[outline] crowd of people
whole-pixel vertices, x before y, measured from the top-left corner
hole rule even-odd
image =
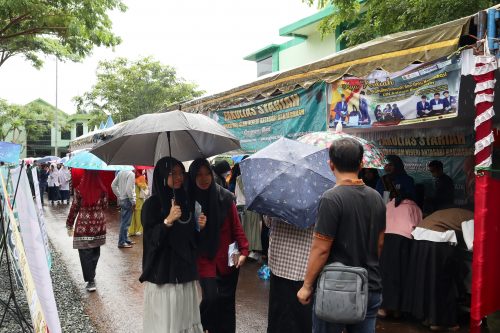
[[[246,208],[243,180],[238,162],[232,168],[225,159],[212,165],[205,158],[193,161],[188,170],[175,158],[166,157],[159,160],[151,174],[142,169],[117,172],[111,186],[120,210],[120,228],[117,246],[121,249],[132,248],[135,243],[131,237],[143,235],[142,275],[138,278],[144,285],[144,332],[236,332],[236,293],[240,268],[249,256],[268,264],[270,273],[268,332],[374,332],[376,318],[411,316],[424,321],[432,330],[457,328],[458,303],[468,293],[465,284],[467,271],[459,261],[463,259],[463,249],[432,241],[433,233],[461,232],[461,223],[473,218],[473,212],[454,207],[454,186],[452,178],[445,174],[443,163],[437,160],[428,163],[428,170],[435,180],[434,193],[421,198],[415,181],[406,171],[402,159],[394,155],[388,155],[384,174],[380,177],[378,169],[362,169],[363,148],[356,140],[342,138],[331,145],[329,165],[336,179],[336,186],[324,193],[319,203],[318,218],[315,225],[302,229],[275,217],[261,215]],[[105,211],[109,203],[108,192],[97,171],[86,170],[76,189],[66,222],[69,235],[73,236],[73,248],[78,250],[84,280],[88,292],[96,291],[95,275],[101,247],[106,241]],[[324,267],[334,263],[365,268],[368,273],[368,304],[364,320],[357,323],[333,323],[316,316],[314,295],[316,282]],[[51,164],[38,167],[40,193],[47,192],[51,204],[69,202],[70,172],[63,166]]]

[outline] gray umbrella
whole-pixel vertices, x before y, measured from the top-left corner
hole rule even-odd
[[[142,115],[130,121],[122,128],[118,130],[109,138],[94,147],[91,152],[110,165],[153,165],[164,156],[172,156],[181,161],[187,161],[202,157],[208,157],[240,148],[239,140],[226,129],[211,118],[200,114],[195,114],[178,111],[172,111],[164,113]]]

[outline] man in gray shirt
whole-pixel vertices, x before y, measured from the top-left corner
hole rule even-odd
[[[336,178],[336,186],[323,194],[319,205],[317,222],[314,230],[312,246],[309,258],[308,265],[303,285],[297,296],[301,304],[309,304],[313,295],[314,287],[317,278],[326,264],[338,262],[347,266],[362,267],[367,270],[369,283],[368,306],[365,320],[359,323],[351,325],[326,322],[315,316],[313,310],[313,333],[342,333],[346,328],[349,333],[375,333],[376,315],[382,301],[382,282],[379,264],[379,258],[383,243],[385,227],[386,209],[381,196],[374,190],[364,184],[362,180],[358,179],[358,173],[362,166],[363,148],[359,142],[350,138],[345,138],[334,141],[329,149],[330,167]]]
[[[118,244],[118,248],[131,248],[134,243],[128,237],[128,229],[130,226],[132,215],[136,204],[135,185],[135,174],[131,171],[120,171],[116,176],[111,185],[113,192],[116,196],[121,210],[121,217],[119,237]]]

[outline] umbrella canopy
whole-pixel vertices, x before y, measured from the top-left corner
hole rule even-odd
[[[38,163],[59,163],[59,162],[61,159],[59,157],[55,156],[46,156],[42,158],[41,158],[36,161]]]
[[[133,167],[128,165],[108,165],[103,161],[93,154],[89,152],[82,152],[69,159],[64,165],[68,167],[75,168],[91,170],[112,171],[133,170]]]
[[[142,115],[128,123],[112,135],[110,139],[103,141],[90,151],[109,164],[149,165],[153,165],[164,156],[172,156],[181,161],[187,161],[202,157],[208,157],[240,148],[239,140],[226,129],[214,120],[204,115],[187,113],[179,111],[173,111],[164,113]]]
[[[288,139],[282,138],[244,160],[240,164],[246,201],[248,209],[264,214],[281,218],[289,223],[301,228],[305,228],[315,223],[319,200],[324,192],[335,184],[335,179],[327,163],[328,157],[328,151],[324,148],[320,148]]]
[[[368,168],[383,169],[386,162],[384,155],[376,146],[376,145],[364,139],[339,131],[326,131],[324,132],[315,132],[307,134],[297,139],[300,142],[316,146],[322,148],[329,148],[333,141],[343,138],[352,138],[358,141],[364,147],[363,164],[363,168]]]

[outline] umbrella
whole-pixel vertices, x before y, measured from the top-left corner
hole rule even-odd
[[[333,141],[343,138],[351,138],[356,140],[364,147],[363,164],[363,168],[368,168],[383,169],[386,162],[384,155],[376,146],[376,145],[364,139],[339,131],[327,131],[323,132],[315,132],[307,134],[297,139],[300,142],[323,148],[329,148]]]
[[[244,192],[248,209],[264,214],[281,218],[290,223],[303,229],[315,223],[319,200],[324,192],[334,185],[335,179],[327,163],[328,153],[327,149],[316,147],[285,138],[282,138],[239,163],[243,179]]]
[[[9,142],[0,141],[0,162],[11,163],[18,163],[19,157],[21,152],[22,146],[18,144],[16,144]]]
[[[67,156],[65,157],[63,157],[60,161],[60,163],[64,164],[69,161],[69,157]]]
[[[202,157],[208,157],[240,148],[239,140],[226,129],[214,120],[206,116],[178,111],[170,111],[170,112],[142,115],[131,121],[111,135],[112,136],[97,145],[90,151],[109,164],[148,165],[153,165],[164,156],[173,156],[181,161],[187,161]]]
[[[56,156],[46,156],[42,158],[41,158],[36,161],[38,163],[53,163],[51,162],[58,163],[60,160],[60,158]]]
[[[82,152],[69,159],[64,165],[68,167],[75,168],[91,170],[114,171],[132,170],[135,169],[131,166],[125,165],[108,165],[103,161],[93,154],[89,152]]]

